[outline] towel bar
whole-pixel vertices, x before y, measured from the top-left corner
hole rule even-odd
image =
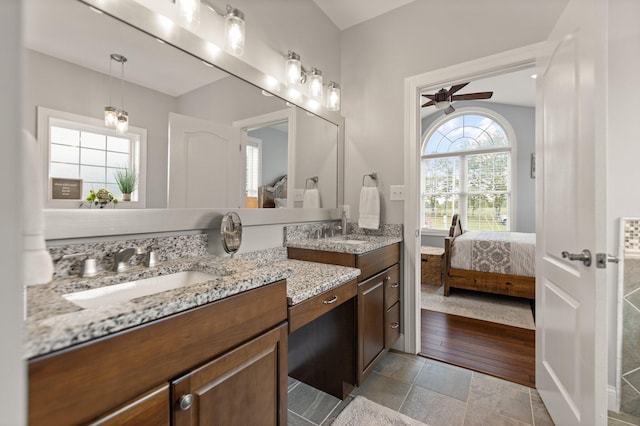
[[[367,176],[368,177],[373,181],[375,181],[375,186],[377,186],[377,173],[375,172],[372,173],[363,175],[362,185],[364,188],[365,184],[365,180]]]
[[[307,178],[305,182],[305,189],[312,189],[314,188],[314,185],[316,189],[317,188],[318,180],[319,180],[317,175],[313,177]],[[308,187],[309,180],[310,181],[312,181],[312,185],[311,188]]]

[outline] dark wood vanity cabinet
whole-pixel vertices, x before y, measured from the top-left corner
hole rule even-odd
[[[401,315],[400,302],[401,292],[400,269],[400,243],[396,243],[362,254],[354,254],[295,248],[288,248],[288,258],[326,263],[359,268],[362,272],[358,279],[356,305],[357,316],[356,351],[356,385],[361,385],[380,359],[399,338],[401,330]]]
[[[255,289],[56,352],[31,359],[28,366],[29,378],[29,425],[70,424],[168,424],[173,416],[173,424],[287,424],[287,322],[286,281],[279,281]]]

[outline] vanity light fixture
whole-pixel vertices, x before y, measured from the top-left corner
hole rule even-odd
[[[109,106],[105,107],[105,125],[109,127],[115,128],[117,133],[122,134],[128,132],[128,114],[124,109],[124,104],[123,100],[124,96],[124,65],[127,60],[125,56],[118,54],[110,54],[109,97]],[[121,107],[117,108],[111,105],[111,91],[112,69],[112,60],[121,63]]]
[[[218,15],[224,17],[225,23],[224,50],[233,55],[239,57],[243,55],[245,42],[245,16],[243,12],[229,5],[226,6],[226,11],[222,12],[219,8],[214,5],[211,0],[202,0],[208,8]],[[179,1],[186,1],[184,0],[176,0]]]
[[[227,5],[227,13],[225,17],[225,50],[231,54],[238,57],[242,56],[244,52],[245,36],[245,27],[244,14],[239,10]]]
[[[340,110],[341,99],[340,98],[340,88],[338,84],[333,81],[329,83],[327,91],[327,104],[326,106],[329,111],[336,111]]]
[[[176,0],[177,10],[178,8],[177,15],[178,13],[177,19],[178,23],[190,29],[196,29],[200,22],[200,0]]]
[[[324,90],[323,85],[323,81],[322,72],[316,68],[312,68],[309,72],[308,85],[309,83],[309,96],[314,99],[319,101],[322,99]]]
[[[300,55],[292,51],[288,51],[288,55],[285,64],[286,84],[295,84],[304,83],[302,79],[304,75],[303,70],[300,59]]]

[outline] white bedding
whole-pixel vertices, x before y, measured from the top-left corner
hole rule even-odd
[[[459,269],[534,277],[535,273],[535,233],[529,233],[485,231],[467,231],[455,238],[451,250],[451,267]]]

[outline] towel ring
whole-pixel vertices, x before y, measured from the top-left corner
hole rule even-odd
[[[368,177],[373,181],[374,181],[376,188],[377,186],[377,173],[375,172],[372,173],[363,175],[362,185],[364,188],[365,184],[366,177]]]
[[[314,177],[307,178],[305,182],[305,189],[309,189],[317,188],[318,180],[318,176],[314,176]],[[311,186],[312,184],[311,188],[308,185],[308,184],[310,180],[312,182]]]

